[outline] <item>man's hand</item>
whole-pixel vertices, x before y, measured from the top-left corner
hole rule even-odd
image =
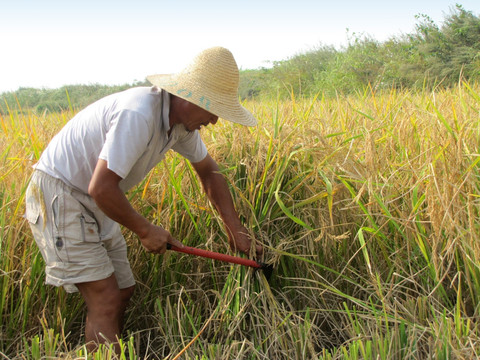
[[[152,224],[148,229],[146,234],[139,238],[146,251],[150,253],[161,254],[165,253],[166,249],[167,243],[169,243],[180,248],[184,245],[179,241],[172,237],[172,235],[166,230],[161,227]]]
[[[252,241],[248,233],[248,230],[244,226],[240,226],[235,230],[233,231],[229,229],[228,233],[229,237],[229,241],[230,247],[233,251],[238,251],[250,256],[250,250],[252,245]],[[257,257],[261,257],[263,253],[263,247],[257,243],[255,247],[255,252]]]

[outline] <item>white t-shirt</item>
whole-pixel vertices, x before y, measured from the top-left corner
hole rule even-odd
[[[71,119],[51,141],[43,153],[35,168],[61,180],[86,194],[98,159],[107,160],[108,168],[121,177],[120,188],[126,191],[142,181],[152,168],[162,160],[169,149],[173,149],[193,163],[203,160],[207,154],[207,150],[197,131],[190,132],[182,125],[174,125],[169,137],[169,109],[170,95],[165,91],[152,87],[138,87],[108,96],[88,106]]]

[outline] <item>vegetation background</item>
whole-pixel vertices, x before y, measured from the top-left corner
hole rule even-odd
[[[458,6],[439,27],[422,14],[415,32],[383,43],[353,34],[348,47],[339,50],[326,46],[272,64],[271,68],[241,71],[241,90],[244,103],[261,121],[255,130],[223,122],[201,133],[212,155],[220,161],[244,222],[266,249],[265,261],[276,266],[271,282],[249,269],[178,254],[155,256],[145,253],[134,237],[126,231],[130,260],[139,285],[128,314],[121,358],[256,359],[470,359],[480,357],[480,181],[480,84],[480,17]],[[104,95],[138,84],[110,87],[98,85],[70,86],[59,89],[24,89],[2,94],[0,109],[0,167],[0,357],[8,359],[87,358],[81,336],[84,323],[84,305],[78,295],[67,296],[63,290],[44,286],[44,265],[23,216],[24,194],[33,164],[53,135],[81,108]],[[191,166],[173,153],[127,196],[142,214],[171,230],[188,245],[228,253],[222,224],[204,196]],[[100,359],[114,357],[108,347],[89,357]]]

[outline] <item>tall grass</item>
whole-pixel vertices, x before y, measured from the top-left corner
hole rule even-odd
[[[144,252],[136,238],[126,231],[129,256],[138,284],[127,316],[122,358],[144,358],[233,359],[429,359],[473,358],[480,355],[478,317],[480,287],[479,200],[480,86],[463,83],[453,90],[376,92],[371,89],[349,97],[298,99],[282,102],[245,103],[261,121],[257,128],[244,128],[223,121],[201,133],[213,157],[218,160],[234,194],[235,205],[254,237],[265,246],[265,261],[276,266],[270,283],[260,273],[238,266],[172,253],[157,257]],[[5,358],[86,357],[82,341],[84,306],[79,296],[43,285],[43,264],[23,217],[23,196],[33,164],[51,137],[74,113],[48,114],[11,112],[1,118],[1,198],[0,351]],[[127,196],[138,210],[154,222],[161,224],[186,244],[228,253],[229,249],[221,221],[206,199],[191,166],[173,153]],[[111,357],[111,349],[104,347],[95,358]]]

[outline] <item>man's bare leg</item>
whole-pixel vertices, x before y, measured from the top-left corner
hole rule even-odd
[[[120,337],[123,318],[128,301],[133,293],[133,287],[120,290],[114,273],[110,277],[102,280],[76,284],[87,305],[87,315],[85,333],[85,339],[88,351],[92,352],[102,343],[110,343],[115,344],[115,351],[119,353],[118,337]]]
[[[122,302],[121,311],[121,315],[119,321],[119,328],[121,334],[123,330],[124,320],[124,316],[130,300],[134,292],[135,286],[133,286],[120,290]]]

